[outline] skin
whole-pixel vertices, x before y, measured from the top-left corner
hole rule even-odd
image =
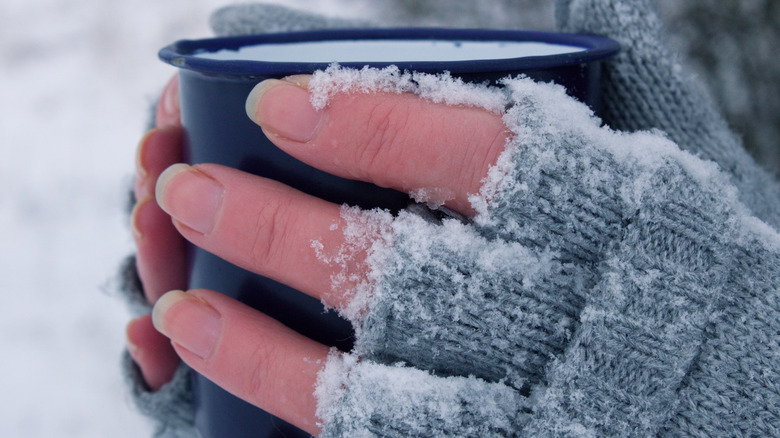
[[[320,261],[309,243],[315,239],[334,249],[345,241],[341,231],[340,207],[312,197],[276,182],[213,164],[181,166],[181,133],[176,78],[164,90],[157,114],[157,127],[146,135],[138,147],[136,195],[139,200],[132,217],[139,272],[149,303],[156,303],[153,314],[130,322],[127,329],[129,349],[152,391],[169,381],[180,359],[233,394],[315,435],[319,432],[315,415],[316,403],[313,393],[317,375],[330,349],[300,335],[272,319],[214,291],[202,290],[180,291],[185,288],[184,239],[239,266],[284,283],[338,308],[347,304],[346,290],[325,289],[335,268]],[[434,104],[412,95],[380,94],[335,95],[324,110],[316,112],[308,102],[307,77],[299,76],[260,84],[248,99],[248,114],[280,148],[308,164],[334,174],[404,191],[435,188],[448,195],[444,205],[462,214],[473,215],[467,195],[479,192],[481,182],[504,148],[508,134],[500,116],[481,109]],[[359,275],[365,271],[359,256],[348,269]]]

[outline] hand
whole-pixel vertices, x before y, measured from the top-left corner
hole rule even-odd
[[[229,258],[233,262],[263,274],[284,281],[298,281],[298,279],[285,279],[291,272],[279,261],[284,259],[272,258],[268,254],[278,255],[297,262],[296,266],[307,264],[316,267],[318,262],[313,256],[289,250],[297,245],[298,251],[309,249],[308,243],[315,238],[324,243],[339,245],[339,235],[332,235],[330,225],[339,220],[337,208],[319,203],[270,181],[259,179],[214,166],[198,166],[197,169],[177,167],[168,172],[162,185],[162,198],[175,198],[171,194],[175,192],[178,199],[185,199],[181,205],[172,202],[165,208],[178,219],[177,226],[184,235],[200,246]],[[381,112],[393,113],[392,108],[410,105],[418,110],[411,109],[407,120],[410,124],[403,123],[403,116],[398,118],[399,121],[387,123],[377,131],[379,134],[371,134],[364,125],[353,123],[357,128],[355,134],[360,139],[361,133],[366,136],[368,148],[358,145],[347,143],[352,148],[341,145],[342,149],[330,150],[320,137],[302,143],[313,143],[315,147],[295,141],[296,135],[301,135],[301,125],[296,128],[275,126],[270,110],[264,118],[261,110],[258,113],[261,125],[269,131],[276,131],[277,144],[288,152],[309,163],[335,174],[364,179],[383,185],[393,186],[404,190],[437,187],[428,181],[407,180],[402,168],[401,173],[395,179],[387,169],[400,162],[391,158],[402,155],[389,155],[387,151],[392,151],[383,147],[372,148],[372,144],[393,144],[402,139],[395,138],[396,135],[413,136],[413,127],[417,125],[416,113],[440,117],[437,111],[421,111],[419,107],[437,106],[418,102],[408,96],[385,96],[385,98],[391,98],[386,105],[376,105],[379,109],[375,114],[374,123],[381,118]],[[190,365],[208,376],[213,377],[227,388],[281,417],[313,430],[311,424],[313,400],[311,400],[310,381],[304,379],[303,388],[298,387],[299,393],[306,399],[294,401],[288,406],[273,405],[279,401],[263,399],[263,393],[273,393],[272,384],[284,385],[284,373],[290,372],[285,359],[275,360],[284,350],[273,347],[273,343],[261,344],[273,352],[269,353],[266,349],[250,348],[255,357],[269,357],[272,363],[264,366],[263,361],[234,361],[252,368],[248,370],[238,370],[228,375],[227,366],[216,363],[218,357],[223,354],[222,342],[213,350],[197,343],[190,347],[209,356],[205,361],[191,355],[186,357],[186,349],[177,348]],[[269,219],[266,222],[278,225],[276,232],[263,233],[262,228],[248,218],[243,223],[232,215],[226,220],[227,215],[222,216],[216,222],[210,214],[202,215],[202,209],[195,208],[199,204],[186,202],[186,199],[178,196],[178,191],[188,186],[187,179],[208,185],[215,180],[221,188],[216,189],[216,193],[222,193],[222,205],[215,205],[218,210],[230,209],[232,204],[226,201],[231,197],[230,193],[240,190],[238,187],[259,187],[256,193],[243,193],[235,199],[253,199],[262,202],[270,201],[269,206],[253,213],[257,216]],[[634,119],[624,123],[618,117],[627,112],[621,95],[630,95],[630,92],[618,89],[611,91],[616,96],[608,100],[608,114],[612,115],[611,125],[628,130],[655,127],[665,130],[684,147],[707,156],[708,151],[690,142],[684,134],[690,131],[687,125],[680,130],[676,123],[654,113],[644,114],[637,126],[630,124]],[[191,295],[173,293],[167,303],[158,307],[158,325],[176,340],[175,323],[166,328],[168,317],[187,307],[178,303],[209,303],[206,314],[213,314],[209,308],[218,313],[224,326],[220,326],[223,335],[232,324],[228,322],[234,319],[228,307],[233,305],[222,301],[224,297],[206,291],[194,291]],[[651,71],[655,74],[656,70],[666,71],[665,68],[669,67],[669,72],[676,71],[664,63],[647,62],[641,55],[654,54],[646,45],[637,45],[635,50],[630,36],[638,34],[629,29],[608,29],[608,33],[624,42],[625,47],[633,50],[626,52],[633,56],[634,52],[646,51],[638,54],[636,58],[627,57],[617,64],[614,75],[619,78],[629,74],[621,71],[620,68],[629,68],[636,64],[660,65],[660,68]],[[454,173],[444,174],[453,177],[450,180],[457,180],[457,187],[445,187],[453,189],[454,198],[447,200],[447,205],[464,214],[472,213],[464,194],[477,192],[478,182],[488,166],[479,169],[469,169],[474,173],[463,178],[454,178],[459,175]],[[343,306],[345,303],[338,301],[343,298],[336,293],[334,296],[326,296],[330,291],[317,291],[317,284],[328,284],[330,272],[322,263],[318,272],[313,272],[313,278],[320,278],[320,281],[307,284],[305,279],[301,279],[300,284],[290,284],[315,296],[321,297],[336,307]],[[303,341],[298,350],[289,349],[291,356],[297,362],[302,357],[321,358],[322,348]],[[267,328],[265,331],[258,331],[251,337],[263,338],[263,333],[284,333],[284,330],[262,316],[250,313],[252,321]],[[423,159],[416,161],[424,171],[416,174],[424,177],[431,177],[434,182],[443,180],[437,179],[436,172],[431,172],[426,166],[432,165]],[[258,236],[253,243],[252,239],[246,239],[246,234],[235,231],[223,232],[221,229],[239,225],[250,232],[250,236]],[[465,131],[468,142],[479,145],[481,134]],[[297,216],[291,212],[303,212],[320,211],[326,214],[327,220],[315,215]],[[613,81],[614,88],[622,85],[632,87],[632,84],[645,84],[646,81]],[[675,77],[657,86],[680,87],[680,79]],[[662,102],[661,107],[669,110],[663,113],[677,113],[674,111],[674,102]],[[261,382],[252,385],[252,376],[269,375],[274,377],[265,378],[265,383]],[[145,283],[155,283],[159,277],[148,273]],[[292,218],[295,228],[281,226],[287,222],[282,218]],[[583,17],[571,18],[568,26],[575,26]],[[306,371],[310,380],[318,367],[314,366]],[[162,254],[162,248],[158,248],[159,252],[152,252],[143,258],[139,252],[139,259],[146,258],[151,261],[151,253]],[[285,393],[294,394],[297,378]],[[489,135],[482,136],[485,143],[494,144]],[[595,33],[605,33],[604,28],[597,27],[591,30]],[[231,335],[231,342],[250,342],[249,338],[241,341]],[[660,49],[657,55],[661,59],[668,53]],[[307,137],[312,131],[303,129],[303,136]],[[236,211],[247,207],[239,202]],[[367,169],[354,162],[370,164]],[[238,381],[242,372],[248,380]],[[691,100],[698,102],[697,94],[693,93]],[[468,160],[472,157],[460,157],[456,153],[455,158]],[[438,126],[447,135],[447,126]],[[188,209],[197,215],[187,217]],[[231,248],[231,235],[237,247]],[[284,235],[283,242],[273,236]],[[559,6],[562,11],[569,8],[569,5]],[[219,380],[221,374],[227,375],[226,380]],[[583,11],[585,8],[571,8],[574,11]],[[447,153],[441,155],[449,157],[452,150],[447,150]],[[363,158],[355,158],[353,154],[362,154]],[[307,356],[301,356],[301,352],[313,353]],[[652,91],[653,96],[665,94]],[[646,17],[647,14],[637,14],[636,17]],[[280,92],[271,88],[268,93]],[[299,114],[298,120],[307,120]],[[237,313],[244,316],[248,315],[242,311]],[[484,163],[490,163],[490,159],[485,158]],[[269,339],[279,339],[268,334]],[[392,100],[408,100],[402,103]],[[192,300],[192,297],[199,297],[201,300]],[[688,85],[683,79],[683,88]],[[348,159],[348,164],[345,165],[343,159]],[[345,120],[352,120],[350,114]],[[462,126],[460,122],[455,124],[458,127]],[[339,109],[332,106],[331,111]],[[390,167],[383,169],[382,164]],[[619,23],[620,19],[611,22]],[[200,368],[194,364],[199,362]],[[349,159],[352,159],[352,164],[349,164]],[[652,101],[656,98],[648,97]]]
[[[325,111],[317,112],[311,107],[303,78],[297,77],[298,84],[278,80],[261,84],[254,117],[278,146],[299,159],[331,173],[405,191],[439,187],[438,194],[452,194],[441,202],[464,215],[473,214],[467,196],[478,191],[482,179],[503,149],[507,133],[500,116],[481,109],[437,105],[410,95],[342,95],[334,97]],[[334,268],[321,262],[310,245],[317,239],[327,248],[338,248],[343,242],[341,231],[331,231],[333,223],[343,225],[339,205],[330,204],[274,182],[220,166],[204,164],[193,167],[176,165],[163,172],[157,185],[157,201],[174,219],[175,228],[191,242],[240,266],[289,285],[339,308],[346,306],[344,291],[328,289]],[[213,291],[193,291],[187,295],[178,291],[165,296],[155,308],[155,324],[172,339],[177,352],[190,366],[237,395],[311,432],[315,431],[313,387],[328,348],[301,337],[267,317]],[[172,229],[159,219],[145,222],[141,219],[159,214],[154,204],[138,203],[136,225],[149,240],[139,239],[139,272],[151,302],[167,287],[183,284],[183,253]],[[149,134],[139,153],[147,175],[139,180],[138,192],[143,198],[160,167],[176,160],[178,151],[178,129],[166,128]],[[159,376],[172,362],[160,359],[139,362],[145,376]],[[284,403],[272,395],[282,392],[290,396]],[[152,343],[135,342],[139,352]],[[167,257],[175,263],[151,263]],[[354,260],[356,273],[360,271],[361,260]],[[213,335],[193,339],[187,334]],[[146,264],[174,269],[155,270]],[[187,330],[194,322],[201,330]],[[221,322],[204,323],[211,318]]]

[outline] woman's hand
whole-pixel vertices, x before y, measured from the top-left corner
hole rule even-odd
[[[139,202],[134,217],[138,240],[139,272],[151,303],[165,290],[184,287],[183,242],[178,236],[239,266],[281,282],[322,300],[338,309],[348,306],[347,289],[332,290],[329,286],[336,267],[323,263],[310,245],[316,239],[326,248],[338,248],[345,242],[340,206],[317,199],[273,181],[214,164],[171,166],[160,175],[161,168],[180,160],[180,131],[175,110],[165,113],[173,94],[169,88],[164,95],[157,125],[167,126],[149,134],[139,150]],[[248,112],[279,148],[307,163],[330,173],[404,191],[427,191],[440,197],[426,200],[441,203],[465,216],[473,214],[467,196],[478,192],[481,182],[502,151],[508,134],[500,115],[482,109],[435,104],[410,94],[344,94],[333,97],[325,109],[317,112],[310,104],[305,77],[293,77],[286,81],[268,81],[259,85],[248,99]],[[170,338],[178,355],[197,371],[242,398],[310,432],[316,433],[314,384],[330,348],[300,336],[266,316],[211,290],[167,293],[156,305],[153,324]],[[172,373],[175,363],[151,333],[147,318],[131,323],[130,338],[135,345],[135,357],[151,387]],[[361,260],[352,260],[351,274],[366,274]],[[156,203],[150,202],[150,184],[157,179]],[[173,218],[173,226],[164,218],[157,204]]]

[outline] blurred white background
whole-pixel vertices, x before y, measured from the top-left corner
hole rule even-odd
[[[150,103],[174,70],[156,59],[157,49],[177,39],[211,36],[206,23],[212,9],[231,2],[216,0],[3,0],[0,4],[0,232],[0,432],[3,437],[149,437],[150,427],[133,409],[117,368],[124,343],[124,326],[129,314],[121,300],[108,295],[109,282],[122,258],[133,250],[124,210],[126,194],[131,182],[135,145],[142,135]],[[332,2],[310,2],[306,9],[318,11],[332,10]],[[305,0],[278,3],[305,5]]]

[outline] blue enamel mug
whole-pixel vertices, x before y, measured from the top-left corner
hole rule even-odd
[[[320,171],[292,158],[274,146],[245,114],[245,101],[253,87],[262,80],[323,70],[334,62],[346,68],[398,66],[401,70],[429,73],[447,72],[466,81],[494,83],[507,76],[524,74],[537,81],[554,82],[564,86],[569,94],[598,111],[600,106],[601,63],[619,51],[618,43],[603,37],[584,35],[506,30],[418,28],[324,30],[180,41],[161,49],[160,59],[180,69],[181,123],[185,131],[184,152],[187,163],[217,163],[276,180],[314,196],[336,203],[397,211],[411,203],[407,194],[361,182],[343,179]],[[212,289],[228,295],[278,320],[293,329],[321,343],[345,350],[352,349],[352,327],[333,312],[325,312],[320,301],[271,280],[241,269],[192,245],[189,250],[189,287]],[[204,377],[193,372],[192,379],[196,427],[203,438],[232,438],[309,437],[306,433],[226,392]]]

